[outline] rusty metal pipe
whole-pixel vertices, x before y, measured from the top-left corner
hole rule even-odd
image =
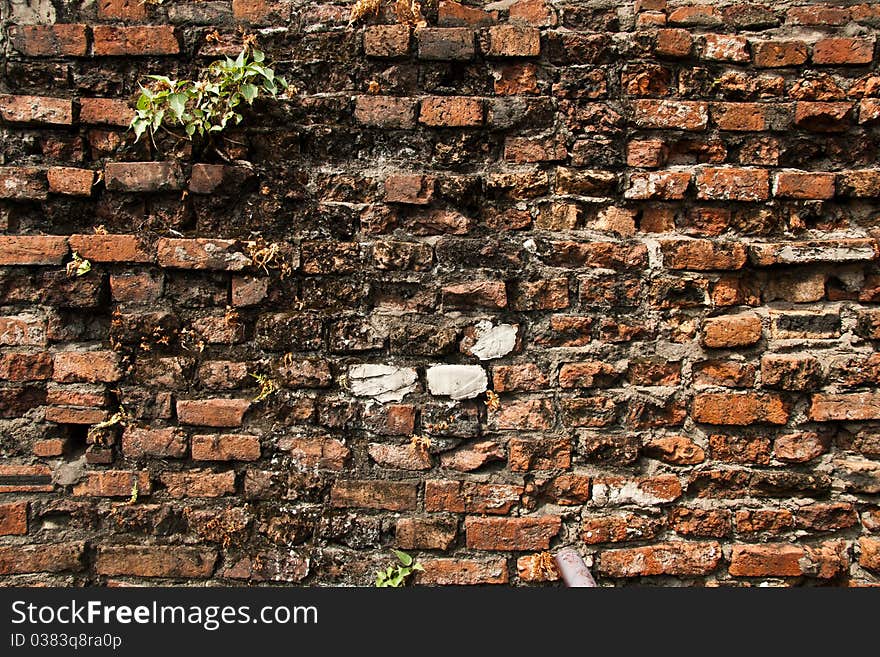
[[[575,549],[570,547],[559,550],[555,556],[555,560],[565,585],[569,587],[597,587],[596,583],[584,561]]]

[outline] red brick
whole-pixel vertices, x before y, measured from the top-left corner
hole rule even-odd
[[[302,467],[309,468],[316,468],[339,471],[343,469],[351,456],[351,450],[338,440],[327,437],[292,437],[284,440],[279,444],[279,448],[289,451],[293,460]]]
[[[403,57],[408,54],[410,41],[410,27],[406,25],[375,25],[366,27],[364,31],[364,48],[366,56],[385,58]]]
[[[492,426],[498,430],[514,430],[518,431],[539,430],[546,430],[551,428],[554,414],[551,399],[530,399],[528,400],[510,401],[502,404],[500,409],[491,416]]]
[[[702,57],[707,60],[733,62],[740,63],[748,62],[750,58],[748,47],[748,40],[744,37],[714,34],[707,34],[704,38]]]
[[[541,439],[511,438],[508,444],[509,455],[508,468],[514,472],[524,472],[534,470],[568,469],[571,464],[571,444],[567,438],[557,439]]]
[[[424,559],[420,561],[426,570],[418,574],[417,583],[428,585],[453,585],[457,586],[468,585],[507,584],[509,579],[506,560],[502,558],[489,560],[462,559],[452,558],[441,558],[439,559]]]
[[[705,461],[705,453],[702,448],[686,436],[673,434],[654,437],[645,442],[643,449],[644,455],[676,465],[693,465]]]
[[[846,171],[841,174],[838,180],[839,192],[842,196],[847,196],[859,198],[871,198],[880,196],[880,169],[866,169],[864,170]]]
[[[260,442],[258,436],[235,434],[229,434],[219,435],[215,434],[207,435],[193,435],[191,443],[192,459],[196,461],[252,461],[260,459]]]
[[[136,486],[138,496],[149,496],[152,490],[149,473],[144,471],[102,470],[88,472],[85,479],[73,487],[73,496],[110,497],[120,497],[129,498],[134,495]]]
[[[113,576],[162,577],[173,578],[206,578],[212,575],[218,556],[216,549],[209,549],[176,545],[162,546],[129,545],[121,546],[113,546],[103,545],[98,547],[98,551],[95,568],[98,575]]]
[[[231,286],[231,297],[232,305],[236,307],[244,307],[257,305],[265,299],[267,295],[269,284],[269,279],[265,277],[247,276],[233,276]]]
[[[673,502],[682,496],[682,486],[677,476],[667,474],[663,475],[629,478],[618,476],[598,477],[593,480],[593,504],[599,506],[632,504],[653,506]]]
[[[46,465],[36,465],[32,466],[22,465],[0,465],[0,493],[37,492],[51,492],[55,489],[51,480],[52,472]]]
[[[485,54],[490,57],[523,57],[538,56],[540,52],[540,31],[535,28],[508,24],[488,27],[488,46],[485,50]]]
[[[873,61],[874,45],[874,39],[840,38],[827,38],[821,40],[814,45],[812,59],[813,63],[819,65],[852,65],[869,64]]]
[[[769,176],[767,170],[761,169],[726,167],[719,168],[711,167],[706,167],[698,170],[696,182],[698,193],[698,198],[712,200],[757,201],[766,200],[769,196]]]
[[[843,552],[843,544],[827,542],[814,547],[786,544],[734,545],[732,550],[729,571],[732,576],[757,577],[777,576],[786,577],[796,577],[804,575],[822,578],[832,578],[848,567],[848,560]]]
[[[827,532],[854,526],[859,523],[859,518],[852,503],[817,503],[804,506],[797,509],[795,513],[796,524],[800,528],[817,531]]]
[[[454,2],[449,0],[440,0],[438,8],[438,24],[445,27],[454,26],[481,26],[493,24],[498,21],[498,11],[493,11],[488,12],[481,9],[466,6],[458,2]]]
[[[135,26],[127,26],[96,25],[92,27],[93,39],[93,53],[97,56],[136,56],[159,55],[174,55],[180,52],[179,45],[172,26],[165,25]]]
[[[146,18],[146,4],[140,0],[98,0],[97,5],[98,17],[102,19],[120,19],[136,21]]]
[[[433,196],[435,184],[435,177],[417,174],[395,174],[387,177],[384,182],[385,201],[391,203],[397,203],[421,205],[426,205],[430,203]]]
[[[464,523],[467,547],[471,549],[523,551],[530,550],[545,550],[549,548],[550,542],[561,530],[561,517],[545,515],[533,517],[485,518],[470,516],[466,518]]]
[[[516,311],[553,310],[566,308],[570,305],[568,281],[565,277],[556,279],[528,282],[520,282],[516,284],[512,292],[510,306]]]
[[[53,193],[75,196],[90,197],[94,186],[96,174],[93,170],[71,167],[50,167],[46,173],[49,189]]]
[[[54,125],[73,125],[73,105],[71,100],[59,98],[24,95],[0,95],[0,118],[7,122],[14,123],[30,123]]]
[[[396,523],[395,530],[395,542],[398,548],[405,550],[448,550],[454,542],[457,534],[457,523],[441,518],[399,518]]]
[[[695,381],[698,385],[706,385],[732,387],[749,388],[754,386],[756,375],[756,368],[750,364],[733,361],[722,361],[714,360],[695,363],[693,369]]]
[[[43,317],[30,314],[20,314],[22,315],[0,317],[0,345],[7,346],[45,346],[47,342],[47,320]]]
[[[120,367],[119,355],[115,352],[106,350],[104,351],[60,352],[55,354],[53,380],[64,383],[79,382],[87,382],[94,383],[99,382],[110,383],[121,380],[123,373]]]
[[[630,141],[627,145],[627,166],[633,167],[652,168],[657,168],[664,165],[667,159],[669,149],[663,141],[659,140],[636,140]]]
[[[808,57],[807,45],[800,41],[777,41],[753,41],[751,45],[754,63],[757,68],[774,68],[794,66],[799,66],[805,63]]]
[[[0,379],[8,381],[26,381],[45,380],[51,378],[52,372],[52,356],[47,353],[28,354],[24,353],[6,353],[0,355]],[[0,344],[4,342],[2,334],[4,318],[0,318]]]
[[[87,45],[86,26],[82,24],[56,24],[54,25],[10,25],[9,30],[10,43],[15,50],[29,57],[87,56]]]
[[[673,28],[671,29],[661,29],[657,31],[656,42],[654,49],[655,54],[661,57],[679,58],[688,57],[691,52],[693,44],[693,38],[690,32],[684,29]]]
[[[535,554],[522,556],[517,559],[517,573],[521,581],[526,582],[550,582],[557,581],[561,578],[558,569],[552,556],[549,552],[546,551]]]
[[[869,392],[843,393],[840,394],[826,393],[813,395],[809,412],[810,419],[821,422],[843,420],[873,420],[880,419],[880,392]]]
[[[400,445],[377,443],[369,443],[367,450],[370,459],[382,467],[414,471],[423,470],[429,470],[432,466],[432,460],[430,455],[426,450],[409,443]]]
[[[102,124],[123,127],[128,127],[135,115],[134,111],[125,100],[109,98],[81,98],[80,103],[79,119],[82,124]]]
[[[830,199],[834,197],[835,191],[835,175],[831,173],[784,172],[776,173],[774,188],[774,195],[783,198],[806,199]]]
[[[682,240],[663,240],[660,244],[665,266],[669,269],[678,270],[708,271],[715,270],[734,270],[741,269],[747,262],[747,251],[743,244],[736,242],[729,242],[723,243],[697,239]]]
[[[479,469],[491,462],[504,460],[505,456],[503,449],[496,441],[480,441],[449,452],[441,453],[441,467],[463,472],[471,472]]]
[[[758,342],[762,336],[762,325],[760,317],[749,313],[705,319],[702,326],[703,336],[702,341],[705,346],[711,348],[725,348],[749,346]]]
[[[567,473],[554,477],[541,487],[541,497],[555,504],[566,506],[576,506],[584,504],[590,500],[591,492],[591,477],[584,475]]]
[[[612,387],[621,377],[621,372],[616,369],[614,365],[601,361],[588,361],[577,363],[567,363],[562,366],[559,375],[559,387],[566,388]]]
[[[0,199],[27,200],[44,200],[48,198],[48,183],[45,169],[27,166],[16,166],[14,167],[0,167]],[[0,240],[4,240],[8,244],[10,240],[21,239],[14,237],[4,237],[0,236]],[[0,250],[0,263],[7,257],[3,250]],[[1,225],[6,226],[6,222]]]
[[[454,96],[442,97],[436,96],[424,98],[421,103],[419,122],[425,125],[437,127],[461,127],[478,126],[483,124],[483,104],[481,99],[472,97]]]
[[[46,409],[45,420],[62,424],[86,424],[90,425],[105,421],[109,417],[107,411],[101,409],[68,407],[60,406],[53,406]]]
[[[807,462],[827,452],[829,445],[829,436],[813,432],[797,432],[778,436],[774,442],[774,457],[783,461],[795,463]]]
[[[835,6],[828,4],[817,4],[814,6],[808,5],[789,8],[786,14],[786,22],[798,25],[820,26],[824,27],[844,25],[850,20],[850,8],[842,6]]]
[[[483,307],[488,308],[505,308],[507,304],[506,288],[502,281],[476,281],[457,285],[447,286],[442,289],[444,306],[455,308]]]
[[[762,131],[768,129],[768,109],[773,106],[760,103],[714,103],[711,107],[712,117],[720,130],[733,131]]]
[[[169,496],[173,498],[212,498],[235,493],[235,473],[231,471],[216,473],[205,470],[189,470],[180,472],[161,472],[159,478]]]
[[[50,384],[47,389],[47,403],[60,405],[102,407],[106,406],[109,400],[105,385],[64,385]]]
[[[113,300],[118,303],[130,302],[135,303],[149,303],[157,301],[161,295],[163,287],[163,275],[150,272],[110,274],[110,289]]]
[[[127,458],[140,458],[145,456],[163,458],[182,458],[186,456],[187,442],[185,434],[175,428],[159,429],[150,429],[127,426],[123,432],[122,441],[122,451]]]
[[[633,577],[659,575],[686,576],[708,575],[717,569],[722,556],[720,544],[713,542],[697,543],[685,542],[667,542],[645,547],[606,551],[601,554],[598,568],[599,572],[610,577]]]
[[[874,123],[880,120],[880,99],[870,98],[865,98],[860,101],[859,108],[859,124]]]
[[[551,27],[557,25],[557,18],[553,8],[547,0],[519,0],[509,6],[509,17],[511,22],[517,24],[525,24],[537,27]]]
[[[690,101],[656,100],[634,100],[633,104],[634,114],[633,119],[637,127],[655,129],[676,129],[690,131],[701,131],[706,129],[708,122],[708,104],[704,102]]]
[[[150,192],[176,190],[183,189],[184,185],[183,175],[178,162],[108,162],[105,166],[105,184],[108,190],[131,192]]]
[[[686,171],[654,171],[652,172],[632,172],[629,177],[629,187],[624,194],[625,198],[643,200],[651,199],[670,200],[683,199],[690,185],[692,174]]]
[[[84,569],[83,560],[85,549],[85,542],[70,542],[49,544],[0,546],[0,575],[25,574],[41,572],[57,573],[67,571],[80,571]]]
[[[67,237],[57,236],[40,236],[0,236],[0,265],[4,266],[15,265],[60,265],[69,251]]]
[[[493,87],[496,95],[502,96],[506,95],[533,94],[538,93],[538,69],[533,63],[516,63],[497,67],[493,75],[494,79]]]
[[[375,127],[409,129],[415,127],[415,111],[416,107],[414,99],[388,96],[356,96],[354,115],[358,122]]]
[[[585,544],[617,543],[649,540],[656,537],[665,527],[664,518],[653,518],[631,513],[618,516],[589,516],[584,519],[581,537]]]
[[[709,436],[710,455],[713,460],[730,463],[737,463],[766,465],[770,464],[770,439],[762,436],[747,436],[714,434]]]
[[[248,256],[241,252],[239,243],[234,240],[210,239],[186,239],[160,238],[157,245],[158,264],[163,267],[186,269],[232,271],[240,271],[253,264]]]
[[[331,504],[335,507],[348,507],[395,511],[415,510],[417,503],[417,484],[402,481],[356,480],[337,480],[333,485],[331,491]]]
[[[28,523],[27,517],[28,505],[26,501],[0,504],[0,536],[19,535],[27,535]]]
[[[493,370],[493,389],[497,392],[533,391],[546,388],[549,382],[546,376],[537,365],[530,363],[506,366],[496,366]]]
[[[565,144],[555,139],[535,139],[523,137],[508,137],[504,144],[504,159],[518,164],[557,161],[565,160],[568,154]]]
[[[232,0],[232,5],[233,15],[236,20],[244,22],[261,22],[270,12],[270,6],[267,0]]]
[[[762,383],[764,387],[777,388],[788,390],[810,390],[818,387],[822,376],[822,369],[818,359],[808,356],[793,354],[765,354],[761,361]]]
[[[670,23],[690,26],[713,26],[718,25],[723,21],[720,13],[713,5],[687,5],[676,8],[668,14],[668,19]]]
[[[152,261],[152,255],[142,243],[138,236],[132,235],[85,234],[70,235],[69,241],[71,249],[77,252],[80,256],[93,262],[128,262],[143,263]]]
[[[425,512],[444,512],[506,515],[517,505],[524,490],[522,485],[496,484],[449,480],[436,480],[430,479],[425,482]]]
[[[453,60],[464,61],[472,59],[475,53],[474,36],[474,30],[467,28],[418,28],[415,33],[418,44],[418,55],[421,60]]]
[[[865,568],[873,571],[880,572],[880,539],[865,537],[859,537],[859,544],[860,551],[859,560],[859,565]]]
[[[796,126],[812,132],[843,132],[847,130],[852,119],[853,105],[847,102],[810,102],[798,101],[795,105],[795,112],[794,121]]]
[[[786,532],[794,527],[794,519],[790,511],[783,509],[760,509],[756,510],[736,510],[735,520],[736,532],[741,533],[767,533],[778,534]]]
[[[670,526],[678,535],[686,536],[723,538],[732,532],[732,513],[726,509],[712,510],[680,507],[672,510],[669,515]]]
[[[244,399],[209,399],[205,400],[178,400],[176,406],[179,423],[191,425],[217,427],[237,427],[241,426],[244,415],[251,405],[251,401]]]
[[[718,425],[747,425],[755,423],[786,424],[789,417],[789,408],[782,398],[774,394],[746,393],[701,393],[694,398],[692,416],[695,422]]]

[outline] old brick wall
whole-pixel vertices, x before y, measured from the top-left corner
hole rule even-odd
[[[245,583],[368,584],[393,545],[413,552],[426,567],[422,584],[522,584],[555,580],[546,552],[572,544],[589,560],[600,583],[862,585],[880,582],[880,357],[880,272],[878,266],[880,76],[876,72],[880,4],[870,3],[535,0],[426,4],[427,29],[400,25],[388,4],[381,16],[348,26],[350,3],[248,0],[183,2],[4,0],[0,200],[0,580],[5,584]],[[229,164],[214,156],[155,154],[125,131],[138,81],[151,72],[190,77],[218,55],[238,52],[244,28],[297,88],[289,98],[258,103],[225,144]],[[74,251],[92,263],[91,273],[73,278],[64,271]],[[255,245],[279,250],[265,270],[252,261]],[[262,401],[254,374],[280,387]]]

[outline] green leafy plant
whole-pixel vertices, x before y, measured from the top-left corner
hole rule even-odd
[[[90,261],[81,257],[75,250],[72,256],[72,260],[66,264],[66,272],[68,277],[80,277],[85,275],[91,271],[91,265]]]
[[[234,60],[230,57],[212,62],[202,73],[198,80],[175,80],[163,75],[148,75],[149,83],[140,85],[141,92],[136,103],[136,113],[130,125],[138,142],[147,132],[153,140],[158,131],[165,130],[179,139],[192,140],[196,138],[209,139],[212,134],[224,130],[230,123],[237,124],[244,118],[239,110],[243,102],[250,106],[261,94],[275,97],[290,86],[283,77],[276,76],[274,70],[266,65],[264,53],[252,48],[248,43]],[[182,128],[183,134],[175,133],[174,128]]]
[[[424,571],[424,567],[418,562],[414,561],[413,557],[406,553],[398,550],[392,550],[399,563],[390,565],[383,570],[376,571],[375,587],[400,587],[404,586],[407,580],[414,571]]]

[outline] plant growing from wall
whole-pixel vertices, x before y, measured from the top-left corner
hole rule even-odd
[[[275,97],[289,86],[284,77],[276,76],[273,69],[266,65],[264,53],[247,43],[236,58],[227,57],[213,62],[202,72],[197,80],[184,79],[175,80],[163,75],[148,75],[149,83],[140,85],[141,92],[136,102],[136,111],[130,125],[138,142],[144,134],[149,134],[154,147],[156,134],[163,130],[179,140],[198,141],[202,148],[210,144],[214,135],[221,132],[231,124],[236,125],[242,121],[241,104],[250,105],[261,96]]]
[[[424,567],[418,562],[414,560],[412,556],[404,552],[397,550],[392,550],[399,563],[389,565],[383,570],[376,571],[375,587],[402,587],[414,571],[424,571]]]

